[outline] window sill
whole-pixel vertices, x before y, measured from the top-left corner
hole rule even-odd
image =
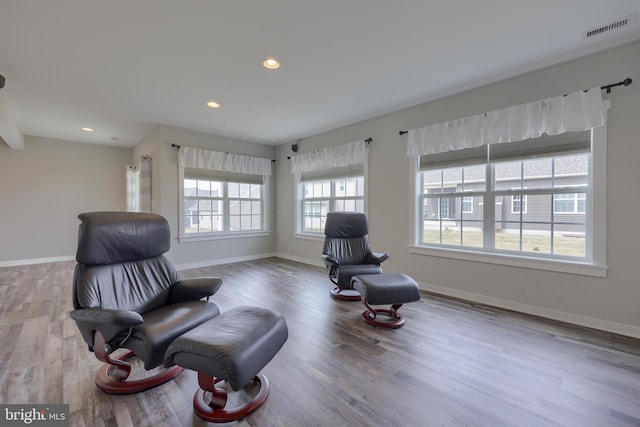
[[[541,270],[548,271],[566,273],[605,278],[607,276],[608,266],[598,265],[587,263],[558,260],[543,259],[523,256],[516,256],[488,253],[482,253],[463,250],[444,248],[432,248],[420,246],[409,246],[410,253],[429,256],[484,263]]]
[[[178,237],[178,241],[181,243],[197,242],[202,241],[221,240],[236,239],[249,238],[270,236],[270,232],[266,231],[257,231],[253,232],[228,232],[212,233],[204,235],[182,235]]]

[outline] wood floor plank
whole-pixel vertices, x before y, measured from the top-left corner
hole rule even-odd
[[[221,290],[212,298],[223,312],[238,305],[256,305],[282,312],[289,326],[289,340],[263,372],[271,382],[271,394],[263,407],[247,418],[227,425],[244,427],[371,426],[542,426],[617,427],[640,426],[640,341],[423,292],[421,301],[404,305],[401,309],[408,323],[398,330],[375,328],[363,323],[363,304],[329,298],[330,285],[324,269],[276,258],[258,260],[182,271],[182,277],[219,276],[225,280]],[[92,427],[111,426],[201,426],[208,425],[193,414],[192,398],[197,386],[197,375],[189,370],[170,382],[146,392],[127,396],[113,396],[97,391],[93,380],[100,363],[93,357],[68,314],[71,309],[71,285],[74,262],[0,268],[0,403],[69,403],[71,425]],[[148,376],[143,370],[135,375]]]

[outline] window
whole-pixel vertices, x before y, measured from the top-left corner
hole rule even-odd
[[[474,200],[473,202],[473,197],[469,196],[464,196],[462,200],[462,213],[473,213],[473,206]]]
[[[554,212],[562,214],[574,214],[572,213],[582,214],[586,213],[586,193],[569,193],[565,194],[558,194],[554,195]]]
[[[527,213],[527,197],[526,195],[518,194],[520,195],[515,195],[511,196],[511,202],[512,200],[511,209],[511,213]]]
[[[183,180],[183,231],[184,235],[203,235],[221,233],[265,231],[264,216],[264,184],[256,182],[245,182],[241,179],[188,175]]]
[[[364,176],[351,176],[346,177],[300,181],[301,196],[300,200],[301,206],[301,232],[321,234],[324,230],[327,212],[334,211],[349,211],[364,212]]]
[[[505,144],[490,145],[464,150],[421,156],[417,178],[420,219],[417,225],[417,242],[419,246],[519,256],[572,260],[583,262],[593,260],[593,182],[594,176],[590,132],[586,131]]]

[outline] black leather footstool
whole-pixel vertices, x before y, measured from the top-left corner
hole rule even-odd
[[[363,319],[369,324],[378,327],[395,328],[399,328],[403,326],[405,322],[404,317],[398,313],[398,309],[405,303],[412,302],[420,300],[420,293],[418,285],[415,280],[403,273],[381,273],[383,274],[359,275],[352,277],[351,286],[361,294],[361,299],[367,309],[362,314]],[[387,321],[381,321],[377,320],[377,315],[381,313],[388,315],[391,320]],[[390,309],[374,309],[369,305],[383,305],[385,304],[391,304]]]
[[[194,395],[194,412],[202,419],[209,422],[227,422],[241,419],[255,411],[267,399],[269,392],[269,384],[267,378],[259,373],[271,360],[285,343],[288,337],[288,328],[283,316],[265,308],[244,306],[234,308],[181,335],[170,344],[165,354],[165,367],[176,365],[198,372],[198,380],[200,388]],[[226,408],[227,391],[215,385],[224,380],[235,392],[253,383],[261,388],[248,403],[233,409]]]

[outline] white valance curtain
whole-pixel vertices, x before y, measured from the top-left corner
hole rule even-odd
[[[600,86],[586,91],[575,92],[568,95],[553,97],[486,113],[426,126],[408,131],[407,156],[412,157],[476,147],[483,145],[516,141],[540,137],[545,133],[555,135],[571,131],[581,131],[603,126],[605,122],[604,108]]]
[[[198,148],[188,147],[182,146],[178,152],[178,162],[180,167],[194,168],[255,175],[272,175],[272,163],[270,159],[237,154],[220,152]]]
[[[332,147],[292,156],[291,159],[291,172],[295,174],[349,166],[365,163],[367,150],[366,142],[362,140],[343,145]]]

